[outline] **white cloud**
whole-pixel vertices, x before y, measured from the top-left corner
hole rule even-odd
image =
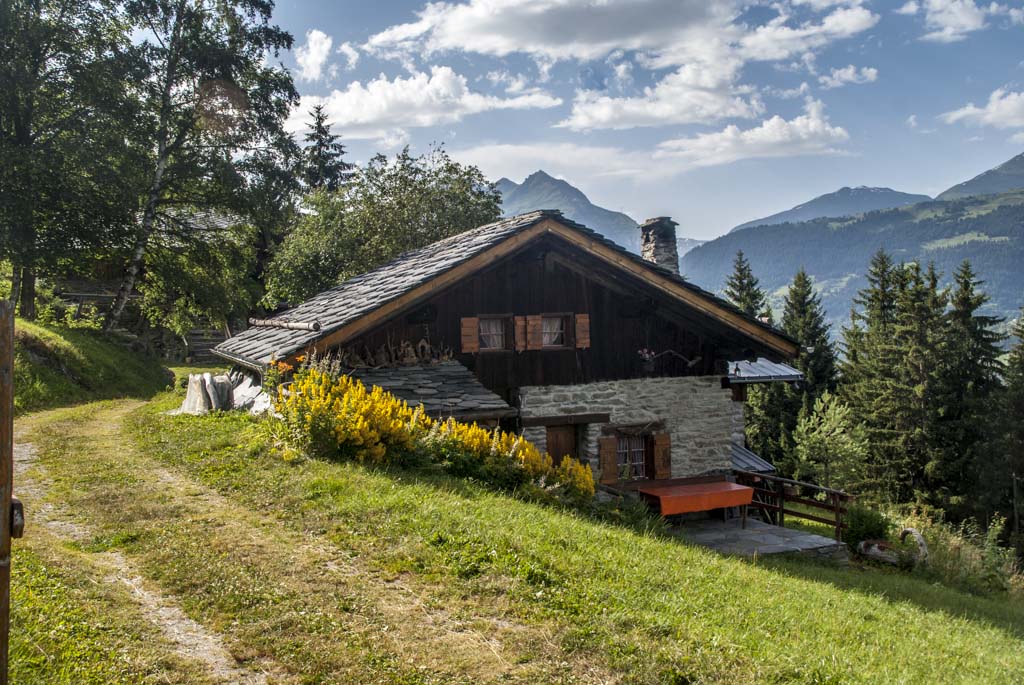
[[[793,99],[805,96],[810,93],[810,86],[806,81],[801,83],[798,87],[786,89],[782,89],[770,87],[765,88],[764,93],[769,96],[784,99]]]
[[[788,121],[777,115],[763,122],[759,126],[743,130],[733,124],[718,132],[700,134],[696,136],[665,141],[658,146],[657,158],[674,159],[695,166],[707,166],[725,164],[743,159],[799,156],[804,155],[837,154],[843,151],[838,147],[848,141],[849,135],[843,128],[832,125],[824,113],[824,104],[816,100],[808,100],[803,114]]]
[[[626,2],[583,0],[471,0],[460,4],[438,2],[426,4],[413,22],[396,25],[370,37],[362,48],[378,57],[401,60],[406,65],[440,51],[459,51],[502,57],[515,53],[529,56],[537,65],[542,83],[553,64],[560,60],[594,61],[630,53],[637,64],[651,70],[670,69],[668,74],[639,93],[614,97],[603,91],[577,90],[571,114],[559,125],[576,130],[611,129],[717,121],[728,118],[752,118],[764,111],[755,89],[740,82],[743,68],[749,61],[775,61],[799,57],[807,68],[813,68],[815,50],[873,27],[880,18],[853,0],[805,0],[815,10],[827,10],[825,17],[794,23],[782,2],[771,6],[777,15],[764,25],[752,27],[738,20],[748,3],[741,0],[633,0]],[[615,63],[615,83],[622,92],[630,84],[631,67]]]
[[[1024,92],[1014,92],[1001,88],[992,92],[987,103],[980,108],[972,102],[961,108],[942,114],[939,118],[948,124],[959,122],[1002,129],[1015,128],[1024,128]]]
[[[864,67],[858,68],[851,64],[842,68],[833,68],[828,75],[824,75],[819,78],[819,82],[825,89],[829,89],[841,87],[847,84],[861,84],[875,82],[878,76],[878,70],[871,67]]]
[[[1015,134],[1010,137],[1009,142],[1015,144],[1024,144],[1024,132],[1020,132]]]
[[[839,8],[818,22],[807,22],[795,27],[789,25],[789,17],[783,13],[745,35],[740,42],[741,53],[752,60],[780,60],[815,49],[820,48],[836,40],[850,37],[873,27],[880,20],[877,15],[862,7]]]
[[[512,74],[506,70],[490,71],[485,77],[494,85],[500,85],[504,87],[506,93],[515,94],[526,92],[529,81],[527,77],[523,74]]]
[[[346,69],[351,70],[355,68],[359,60],[360,55],[356,47],[348,42],[343,42],[338,47],[336,52],[344,56],[346,61]]]
[[[292,131],[303,130],[307,111],[315,104],[323,104],[336,131],[348,138],[397,140],[405,136],[405,129],[458,122],[465,116],[493,110],[546,108],[561,105],[561,100],[539,90],[508,98],[495,97],[470,90],[465,77],[446,66],[433,66],[429,73],[417,72],[407,78],[397,77],[392,80],[383,75],[365,83],[354,81],[341,90],[336,89],[326,96],[305,96],[290,118],[287,126]]]
[[[918,120],[916,114],[912,114],[907,117],[905,124],[910,128],[915,130],[918,126]]]
[[[819,101],[808,100],[804,114],[787,121],[777,116],[745,131],[731,125],[721,131],[665,141],[652,150],[571,143],[487,144],[450,152],[456,159],[479,166],[489,177],[507,176],[518,179],[541,167],[556,176],[571,178],[600,178],[647,179],[672,177],[698,167],[726,164],[743,159],[841,153],[840,146],[850,138],[845,130],[830,124]]]
[[[963,40],[971,33],[985,28],[987,10],[977,5],[974,0],[925,0],[923,6],[925,17],[925,26],[928,31],[921,39],[927,41],[949,43]]]
[[[613,97],[598,91],[581,90],[576,92],[571,114],[557,126],[574,130],[615,129],[672,124],[707,123],[726,118],[751,118],[763,111],[763,105],[756,94],[743,94],[733,86],[733,74],[715,74],[709,71],[683,67],[664,78],[654,86],[645,88],[639,97]]]
[[[908,16],[917,14],[920,9],[919,3],[914,0],[910,0],[900,7],[893,11],[894,13]]]
[[[295,50],[295,57],[300,69],[299,78],[306,81],[319,81],[323,76],[324,68],[330,55],[333,42],[332,37],[317,29],[314,29],[306,32],[306,43]]]

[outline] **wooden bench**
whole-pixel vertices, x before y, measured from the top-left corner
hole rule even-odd
[[[740,507],[743,529],[746,523],[747,506],[751,503],[754,491],[751,487],[725,481],[688,484],[662,485],[651,484],[638,489],[639,494],[651,507],[656,507],[662,516],[705,511],[722,508]]]

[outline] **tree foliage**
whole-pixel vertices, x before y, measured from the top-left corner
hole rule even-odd
[[[308,188],[315,190],[323,189],[330,191],[336,190],[351,177],[354,166],[343,160],[345,152],[344,146],[338,142],[339,136],[332,133],[323,104],[316,104],[310,113],[311,120],[304,138],[306,145],[304,152],[303,179]]]
[[[299,218],[293,231],[285,240],[269,267],[265,304],[272,308],[283,302],[295,304],[331,285],[381,265],[402,253],[495,220],[500,216],[500,195],[476,167],[460,165],[438,147],[421,156],[411,156],[407,148],[390,160],[381,155],[376,156],[337,192],[323,191],[312,193],[307,199],[307,213]]]
[[[824,486],[858,491],[864,483],[864,470],[868,448],[868,441],[861,426],[856,421],[850,407],[826,390],[815,401],[812,410],[800,416],[793,436],[797,478],[810,478]]]
[[[278,141],[285,118],[297,98],[289,73],[266,58],[292,46],[291,35],[270,23],[273,4],[262,0],[174,0],[126,0],[125,5],[130,21],[144,32],[139,51],[144,72],[133,90],[141,105],[140,139],[146,143],[147,166],[139,223],[126,259],[125,273],[109,316],[108,326],[116,325],[145,263],[145,257],[159,227],[158,217],[170,207],[187,207],[204,211],[228,208],[242,185],[239,160]]]
[[[767,299],[751,269],[750,265],[742,250],[736,252],[733,264],[733,271],[726,283],[725,296],[734,304],[745,313],[755,317],[770,316],[767,305]]]

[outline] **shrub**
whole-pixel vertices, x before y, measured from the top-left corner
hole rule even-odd
[[[859,504],[853,504],[849,509],[846,519],[848,527],[844,534],[844,540],[852,550],[856,551],[857,546],[861,541],[874,539],[881,540],[886,540],[893,527],[892,521],[883,513]]]
[[[955,525],[945,521],[941,512],[915,508],[903,515],[901,522],[903,526],[916,528],[921,533],[929,547],[929,563],[921,572],[945,584],[976,594],[988,594],[996,592],[1008,592],[1013,596],[1024,597],[1024,577],[1013,550],[1002,545],[1000,541],[1006,522],[1000,517],[993,518],[986,532],[975,520],[970,519]]]
[[[569,458],[554,467],[551,457],[517,434],[452,420],[436,421],[424,415],[422,407],[414,408],[378,387],[368,390],[359,380],[325,371],[322,361],[313,360],[297,373],[293,382],[279,389],[276,408],[280,415],[285,441],[295,448],[315,457],[353,460],[381,465],[390,464],[409,465],[425,454],[455,475],[475,478],[504,490],[528,490],[539,497],[544,494],[578,503],[589,500],[595,493],[590,467]]]
[[[313,456],[346,459],[377,464],[404,463],[414,456],[418,438],[429,429],[430,420],[423,415],[421,408],[414,409],[377,386],[368,391],[362,383],[347,376],[332,376],[314,371],[299,373],[294,383],[280,388],[276,406],[286,430],[286,439],[294,446]]]

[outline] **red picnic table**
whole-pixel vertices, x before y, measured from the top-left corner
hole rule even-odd
[[[741,507],[742,527],[745,528],[747,507],[751,502],[754,492],[753,488],[726,481],[676,485],[652,485],[640,488],[637,492],[651,504],[657,503],[661,515],[665,516],[684,513],[706,511],[713,509],[735,507]]]

